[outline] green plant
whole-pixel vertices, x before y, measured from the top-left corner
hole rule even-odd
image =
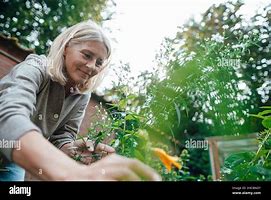
[[[256,117],[262,119],[262,124],[266,130],[259,132],[257,140],[259,144],[257,152],[244,152],[233,154],[226,158],[224,167],[222,169],[222,180],[232,180],[239,181],[248,180],[271,181],[271,155],[270,157],[271,149],[271,106],[264,106],[264,111],[260,112],[256,115],[251,113],[251,116]]]
[[[151,147],[158,147],[163,149],[171,155],[176,154],[180,156],[183,149],[185,139],[196,137],[204,137],[209,135],[226,134],[243,134],[248,132],[246,126],[241,126],[248,115],[242,111],[247,108],[248,102],[248,95],[242,90],[238,89],[238,84],[242,83],[242,78],[237,78],[238,71],[248,63],[240,63],[242,56],[246,53],[246,49],[257,41],[257,35],[251,35],[250,38],[241,37],[238,44],[225,44],[224,42],[207,39],[203,40],[196,52],[184,52],[168,61],[166,73],[162,80],[157,80],[158,74],[148,77],[143,81],[150,82],[146,86],[145,93],[136,94],[132,92],[128,85],[119,86],[112,89],[114,95],[118,97],[116,102],[112,104],[109,112],[110,118],[108,125],[105,122],[102,126],[109,130],[94,134],[95,130],[90,131],[92,136],[99,137],[114,133],[114,139],[109,143],[116,148],[118,153],[125,156],[137,158],[157,169],[163,176],[164,180],[209,180],[210,170],[208,163],[208,155],[201,156],[197,156],[200,152],[192,151],[187,154],[194,154],[186,160],[185,167],[180,170],[173,169],[170,173],[164,167],[159,160],[155,162],[151,151]],[[238,63],[223,63],[220,59],[239,61]],[[246,48],[234,48],[239,44]],[[240,101],[239,97],[242,97],[244,101]],[[178,52],[172,52],[173,56]]]
[[[189,154],[184,149],[178,158],[178,162],[183,164],[181,169],[173,168],[172,170],[168,171],[164,165],[155,155],[152,149],[154,147],[164,148],[167,152],[171,152],[167,146],[160,143],[155,143],[150,140],[149,135],[146,129],[144,129],[146,125],[146,120],[145,116],[141,116],[131,109],[131,105],[135,105],[132,102],[137,100],[137,96],[133,94],[128,94],[124,95],[121,89],[117,91],[122,94],[120,99],[117,102],[109,104],[109,108],[107,114],[102,112],[101,113],[102,107],[97,107],[96,115],[103,116],[98,120],[91,124],[88,130],[88,139],[98,142],[104,142],[104,141],[116,149],[116,152],[121,155],[132,158],[136,158],[156,169],[162,176],[163,180],[172,181],[191,179],[186,163],[188,160]]]

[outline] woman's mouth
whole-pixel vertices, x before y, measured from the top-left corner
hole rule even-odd
[[[90,74],[86,72],[83,71],[83,70],[77,69],[81,72],[79,73],[82,74],[83,78],[86,79],[90,78]]]

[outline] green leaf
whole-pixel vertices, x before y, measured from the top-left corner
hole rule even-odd
[[[119,102],[119,108],[124,109],[126,107],[127,101],[123,99]]]
[[[270,114],[271,112],[271,110],[265,110],[263,111],[258,113],[258,115],[264,116],[262,115]]]
[[[120,142],[120,141],[121,140],[117,139],[113,142],[115,143],[111,146],[114,148],[117,148],[119,146]]]
[[[132,115],[129,114],[125,116],[125,120],[132,120],[136,118]]]
[[[138,96],[131,94],[126,97],[127,101],[129,99],[134,99]]]
[[[271,138],[270,138],[266,139],[266,140],[264,144],[264,148],[268,150],[270,150],[271,148]]]
[[[256,117],[257,118],[264,119],[266,118],[260,115],[250,114],[249,115],[249,116]]]
[[[118,104],[108,103],[105,104],[108,105],[112,107],[118,107]]]
[[[123,131],[125,132],[126,135],[126,133],[131,134],[135,137],[138,137],[139,136],[137,132],[133,130],[132,131],[128,130]]]
[[[270,180],[271,176],[271,169],[266,168],[258,164],[259,165],[256,165],[252,167],[251,166],[251,171],[255,173],[257,173],[261,175],[266,177],[265,180]]]
[[[237,166],[243,163],[249,162],[254,158],[255,154],[254,152],[243,152],[239,153],[232,154],[228,157],[226,158],[225,163],[224,162],[225,167],[232,168]]]
[[[270,127],[271,129],[271,117],[266,117],[262,122],[262,124],[264,127],[269,129]]]
[[[271,106],[263,106],[259,108],[267,109],[271,109]]]

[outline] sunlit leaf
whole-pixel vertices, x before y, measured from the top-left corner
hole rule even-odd
[[[264,119],[266,118],[261,115],[251,114],[249,114],[249,116],[256,117],[257,118]]]
[[[271,128],[271,117],[267,117],[262,121],[262,125],[266,128]]]

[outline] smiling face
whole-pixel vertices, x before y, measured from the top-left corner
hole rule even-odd
[[[84,42],[77,44],[72,44],[66,47],[64,54],[65,58],[65,65],[68,77],[68,82],[72,83],[72,85],[84,84],[87,81],[92,77],[96,75],[103,70],[105,66],[104,63],[107,58],[107,50],[105,46],[102,42],[96,41],[86,41],[88,42]]]

